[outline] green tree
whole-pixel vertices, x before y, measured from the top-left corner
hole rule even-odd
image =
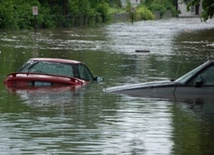
[[[160,15],[163,16],[167,11],[171,11],[173,15],[173,16],[177,16],[178,12],[177,11],[177,5],[176,0],[145,0],[144,4],[151,10],[154,11],[160,11]]]
[[[32,14],[32,6],[38,6],[39,12],[37,19],[37,26],[43,28],[48,28],[56,26],[58,27],[73,26],[78,26],[84,24],[90,25],[94,25],[98,23],[107,23],[110,19],[110,12],[109,14],[110,2],[114,6],[120,6],[120,0],[0,0],[0,29],[28,29],[34,27],[34,18]]]
[[[153,13],[144,6],[143,5],[138,7],[137,8],[135,15],[136,13],[136,19],[139,20],[151,20],[155,19],[155,17]]]
[[[14,11],[14,7],[13,0],[8,0],[6,1],[1,1],[0,8],[0,28],[8,28],[6,27],[16,28],[17,26],[17,19],[18,17]]]

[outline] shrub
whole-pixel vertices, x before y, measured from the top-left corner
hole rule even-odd
[[[179,13],[176,11],[175,5],[174,7],[173,4],[168,0],[153,0],[153,2],[149,5],[149,9],[153,11],[160,11],[160,16],[162,17],[167,11],[171,11],[174,17],[175,16]]]
[[[155,19],[155,17],[153,13],[144,6],[139,6],[141,7],[137,8],[136,13],[136,20],[151,20]]]

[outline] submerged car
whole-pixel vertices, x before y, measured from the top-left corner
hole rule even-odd
[[[24,87],[55,86],[64,86],[68,85],[72,86],[83,85],[89,83],[93,81],[102,81],[103,79],[99,77],[94,77],[91,72],[86,66],[84,63],[74,60],[63,59],[53,58],[32,58],[20,67],[17,72],[9,74],[4,81],[4,84],[8,87]]]
[[[162,81],[143,83],[137,84],[133,84],[121,86],[108,88],[104,91],[109,92],[123,94],[136,97],[157,98],[174,99],[172,100],[200,98],[207,99],[214,99],[214,60],[209,60],[186,74],[175,80]]]

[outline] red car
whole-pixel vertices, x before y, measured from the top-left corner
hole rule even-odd
[[[86,66],[84,63],[78,61],[72,60],[63,59],[51,58],[32,58],[23,65],[21,67],[17,72],[9,74],[6,78],[4,82],[4,84],[8,87],[23,87],[54,86],[64,86],[68,85],[72,86],[83,85],[93,81],[102,81],[103,79],[99,77],[94,77],[90,71]]]

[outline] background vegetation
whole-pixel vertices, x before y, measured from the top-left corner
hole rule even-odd
[[[147,0],[145,3],[145,4],[149,9],[150,10],[154,11],[152,12],[156,11],[160,11],[160,15],[162,18],[164,14],[168,11],[170,11],[171,12],[173,16],[177,16],[178,14],[178,12],[176,8],[176,4],[173,0],[169,1],[171,0]]]
[[[42,28],[59,27],[76,26],[85,25],[92,25],[98,23],[107,23],[110,19],[110,15],[108,14],[108,10],[111,6],[118,5],[119,0],[115,0],[111,2],[110,0],[51,0],[0,0],[0,28],[7,29],[7,28],[14,29],[27,29],[33,27],[34,23],[34,18],[32,14],[32,6],[38,6],[39,13],[37,17],[37,22],[38,26]]]
[[[38,6],[39,13],[37,17],[37,26],[40,28],[65,27],[87,26],[110,22],[113,17],[115,13],[122,12],[120,11],[130,13],[131,7],[132,7],[129,0],[126,0],[128,4],[125,9],[122,8],[120,0],[0,0],[0,29],[29,29],[34,27],[34,22],[35,18],[32,14],[32,6]],[[167,11],[171,11],[174,17],[178,14],[176,6],[177,6],[177,0],[141,0],[141,4],[136,8],[135,15],[135,20],[147,20],[154,19],[154,15],[153,12],[158,11],[160,12],[162,17]],[[208,18],[212,18],[214,13],[214,0],[202,0],[203,8],[204,10],[203,15],[205,22]],[[193,5],[198,4],[200,0],[183,0],[190,5],[189,6]]]

